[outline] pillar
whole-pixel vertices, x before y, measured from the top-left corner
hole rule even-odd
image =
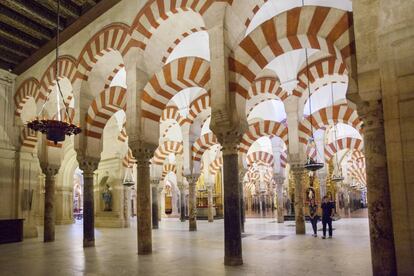
[[[284,178],[280,176],[276,176],[278,177],[275,177],[276,188],[277,204],[277,223],[284,223],[284,207],[283,192],[283,188]]]
[[[79,168],[83,171],[83,179],[84,183],[83,192],[83,247],[95,247],[94,222],[94,204],[94,172],[98,167],[99,159],[95,158],[83,158],[80,160],[78,160],[79,164]]]
[[[245,171],[244,169],[240,169],[239,172],[239,185],[240,203],[240,208],[241,228],[241,232],[244,233],[245,211],[244,197],[243,182]]]
[[[212,222],[214,221],[213,206],[213,185],[211,184],[209,185],[207,185],[208,201],[208,222]]]
[[[158,209],[158,221],[161,221],[162,216],[163,212],[163,203],[162,201],[163,197],[162,195],[163,189],[162,185],[158,185],[157,192]]]
[[[295,200],[294,204],[295,210],[296,232],[296,234],[305,234],[305,225],[303,205],[303,183],[302,183],[304,175],[306,172],[304,167],[300,164],[293,164],[292,163],[291,168],[293,174],[295,185]]]
[[[158,194],[158,188],[160,180],[158,179],[155,179],[151,180],[151,193],[152,201],[151,199],[152,209],[152,229],[158,229],[159,227],[159,213]]]
[[[322,202],[322,198],[326,195],[326,179],[327,175],[323,168],[321,171],[322,172],[318,172],[318,176],[320,185],[320,196]]]
[[[382,101],[371,101],[369,102],[364,102],[358,105],[358,112],[364,122],[364,148],[366,160],[367,188],[369,225],[371,245],[371,256],[374,275],[396,275],[396,263],[394,243],[392,215],[391,210],[390,193],[388,179],[388,172],[384,128]]]
[[[42,164],[42,171],[45,175],[45,189],[44,212],[44,242],[53,242],[55,239],[55,212],[54,207],[55,187],[55,183],[56,175],[59,170],[59,165],[46,164]]]
[[[156,147],[151,145],[143,145],[141,144],[135,147],[131,146],[133,154],[137,161],[137,186],[136,190],[137,204],[137,238],[138,242],[137,246],[139,255],[146,255],[152,253],[152,234],[151,203],[150,169],[150,160],[152,157]]]
[[[238,164],[238,153],[237,149],[239,138],[236,133],[228,132],[221,136],[219,136],[219,141],[222,146],[223,158],[223,170],[224,192],[224,221],[225,251],[224,264],[230,266],[243,265],[242,252],[241,229],[240,198]]]
[[[196,196],[196,184],[198,179],[198,175],[192,175],[186,177],[189,183],[189,231],[197,231],[197,215]]]
[[[186,218],[185,220],[185,187],[184,183],[178,183],[178,187],[180,192],[180,220],[181,222],[185,222]]]

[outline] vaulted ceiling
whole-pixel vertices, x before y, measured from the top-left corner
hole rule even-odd
[[[11,71],[17,74],[21,73],[55,48],[54,39],[56,32],[57,4],[57,0],[0,0],[0,68]],[[121,0],[60,0],[60,19],[61,41],[62,43],[97,17],[120,1]]]

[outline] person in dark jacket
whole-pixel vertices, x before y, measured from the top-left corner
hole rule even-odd
[[[322,217],[323,233],[323,237],[321,238],[325,239],[326,237],[326,227],[328,224],[329,232],[329,238],[332,238],[332,218],[334,214],[334,207],[332,203],[333,202],[330,202],[327,196],[324,196],[323,198],[323,202],[321,206],[322,212]]]
[[[309,209],[309,213],[310,221],[312,225],[313,232],[314,232],[313,236],[316,237],[317,237],[317,223],[318,219],[317,210],[318,206],[316,204],[314,199],[313,198],[310,200]]]

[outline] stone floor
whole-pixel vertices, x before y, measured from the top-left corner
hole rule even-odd
[[[82,249],[82,225],[57,226],[56,241],[53,243],[43,244],[40,238],[26,240],[22,243],[0,245],[0,275],[139,275],[269,275],[371,275],[368,224],[367,218],[349,218],[334,222],[334,238],[330,240],[323,240],[310,235],[296,236],[293,222],[278,224],[272,219],[248,219],[246,223],[246,232],[243,239],[243,253],[244,265],[239,267],[224,267],[223,262],[223,219],[212,223],[205,221],[198,221],[198,232],[188,232],[188,223],[182,223],[174,219],[164,219],[160,224],[160,229],[153,231],[153,254],[148,256],[138,256],[136,246],[136,229],[134,225],[129,229],[96,229],[96,248]],[[308,222],[306,226],[309,233],[311,228]]]

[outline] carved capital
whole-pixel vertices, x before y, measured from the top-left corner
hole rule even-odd
[[[374,100],[372,101],[361,101],[357,103],[357,112],[360,118],[363,122],[363,127],[365,132],[374,130],[379,128],[383,129],[384,127],[383,109],[382,102],[381,100]]]
[[[150,181],[151,186],[158,187],[158,186],[160,183],[160,178],[154,177],[156,178],[152,178]]]
[[[133,155],[137,161],[137,166],[138,168],[143,167],[148,167],[150,164],[150,160],[154,155],[154,153],[157,147],[156,145],[142,142],[140,141],[136,141],[138,142],[131,142],[130,145]]]
[[[220,143],[222,147],[223,156],[224,155],[229,155],[238,154],[238,148],[242,138],[243,134],[244,133],[238,130],[233,130],[231,131],[225,131],[217,133],[216,134],[217,138]]]
[[[185,176],[190,186],[191,185],[196,185],[197,182],[200,175],[201,174],[191,174],[193,175],[189,175]]]
[[[97,170],[100,160],[101,159],[93,157],[89,157],[79,156],[78,154],[78,158],[79,168],[83,171],[83,175],[86,176],[93,176],[95,170]]]
[[[55,176],[58,172],[60,167],[60,165],[51,164],[45,163],[41,163],[41,166],[40,164],[43,173],[44,173],[46,177],[51,177]]]
[[[284,183],[285,179],[285,178],[279,175],[274,175],[274,180],[277,186],[278,185],[282,185]]]

